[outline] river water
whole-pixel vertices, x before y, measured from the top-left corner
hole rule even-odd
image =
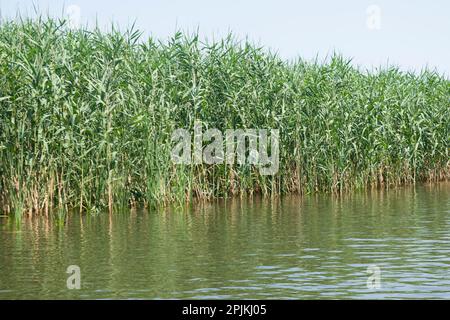
[[[294,196],[264,201],[258,198],[195,205],[188,209],[174,208],[152,212],[140,210],[93,216],[72,214],[64,220],[36,218],[16,220],[12,217],[0,217],[0,299],[32,298],[41,299],[163,299],[171,298],[218,299],[307,299],[450,298],[450,184],[442,183],[438,185],[409,187],[386,191],[359,192],[339,197],[327,195],[298,197]],[[71,265],[79,266],[81,290],[67,288],[67,278],[74,279],[66,270]]]

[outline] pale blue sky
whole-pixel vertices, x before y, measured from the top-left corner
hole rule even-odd
[[[450,1],[446,0],[348,0],[334,1],[317,0],[313,1],[223,0],[184,0],[128,0],[124,1],[104,0],[39,0],[0,0],[1,13],[3,17],[13,18],[18,10],[24,15],[33,14],[33,3],[37,3],[41,12],[48,12],[52,15],[60,16],[69,5],[77,5],[80,9],[82,23],[92,24],[97,19],[100,25],[104,26],[114,21],[124,28],[134,21],[146,36],[151,35],[163,39],[173,34],[176,28],[190,31],[198,29],[203,37],[219,37],[231,30],[240,38],[247,37],[251,40],[278,52],[281,57],[288,59],[300,56],[306,59],[312,59],[318,54],[322,58],[334,50],[354,59],[354,63],[364,68],[376,67],[388,63],[395,64],[406,70],[419,70],[426,65],[450,76]],[[380,10],[380,30],[371,30],[367,25],[368,14],[366,9],[371,5],[376,5]]]

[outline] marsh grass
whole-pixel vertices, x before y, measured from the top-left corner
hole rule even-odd
[[[421,181],[436,181],[449,179],[449,115],[450,81],[430,69],[414,75],[391,67],[367,73],[353,67],[348,60],[336,54],[325,62],[285,61],[272,54],[247,42],[239,42],[230,36],[214,43],[202,43],[196,35],[187,36],[177,32],[167,43],[141,39],[138,31],[69,30],[64,21],[48,19],[5,21],[0,25],[0,202],[2,212],[19,214],[46,214],[74,209],[93,213],[107,208],[111,212],[120,207],[141,205],[152,206],[257,193],[266,196],[290,193],[332,192],[341,193],[356,189],[384,188]],[[170,136],[175,128],[192,128],[196,119],[203,121],[203,127],[213,127],[223,131],[230,128],[280,128],[280,170],[276,176],[261,176],[257,168],[221,164],[188,166],[174,165],[170,160]]]

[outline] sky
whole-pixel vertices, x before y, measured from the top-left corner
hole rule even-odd
[[[96,21],[105,28],[113,22],[124,30],[135,22],[136,27],[142,31],[144,37],[152,36],[164,40],[173,35],[176,29],[191,32],[198,30],[201,37],[210,39],[224,37],[230,30],[240,39],[248,39],[277,53],[285,60],[300,58],[309,60],[317,57],[321,60],[335,51],[351,59],[354,65],[364,69],[370,69],[394,64],[404,70],[421,71],[425,66],[446,75],[450,76],[450,0],[343,0],[339,1],[323,0],[308,1],[280,0],[224,0],[220,1],[214,0],[116,0],[0,0],[1,15],[3,19],[14,19],[19,11],[22,16],[33,16],[35,6],[42,13],[58,17],[65,16],[74,19],[82,25],[94,25]]]

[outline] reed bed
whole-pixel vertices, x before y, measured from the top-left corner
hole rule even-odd
[[[268,51],[230,36],[216,42],[203,42],[195,35],[175,34],[169,41],[144,40],[138,31],[68,29],[64,20],[40,19],[3,22],[0,27],[0,211],[21,215],[46,214],[74,209],[86,212],[140,205],[155,206],[175,202],[184,203],[192,200],[258,194],[266,196],[293,193],[331,192],[338,193],[367,188],[385,188],[424,181],[432,182],[449,179],[450,80],[434,71],[426,70],[419,73],[402,72],[395,66],[369,72],[353,67],[348,59],[335,55],[323,62],[285,61]],[[202,120],[203,126],[223,130],[234,128],[274,128],[280,130],[280,170],[275,176],[263,176],[253,166],[220,164],[176,165],[170,160],[171,134],[177,128],[193,128],[195,120]]]

